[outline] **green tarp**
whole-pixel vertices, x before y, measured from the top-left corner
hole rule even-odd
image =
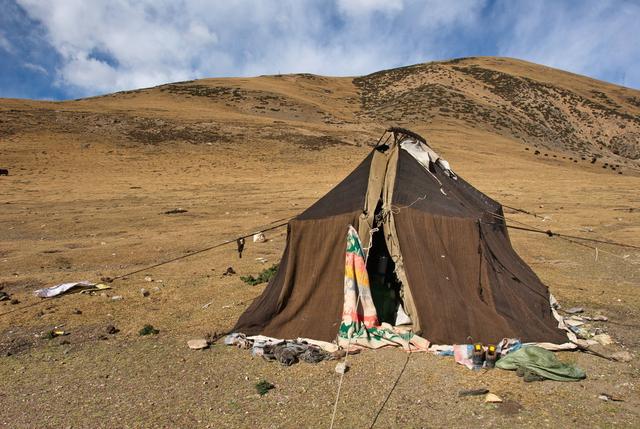
[[[553,352],[549,351],[537,346],[526,346],[505,356],[497,361],[496,367],[506,370],[516,370],[520,368],[532,371],[544,378],[559,381],[577,381],[586,378],[585,372],[581,369],[573,365],[559,361]]]

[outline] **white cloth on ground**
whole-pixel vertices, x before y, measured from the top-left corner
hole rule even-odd
[[[35,291],[34,294],[42,298],[48,298],[60,295],[74,288],[80,287],[84,288],[93,287],[97,285],[95,283],[85,280],[84,281],[65,283],[57,285],[47,288],[40,289]]]

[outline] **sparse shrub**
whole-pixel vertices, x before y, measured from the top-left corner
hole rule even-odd
[[[139,334],[140,336],[153,335],[157,335],[160,331],[152,326],[151,324],[146,324],[141,330],[140,328]]]
[[[269,382],[265,380],[262,380],[254,385],[258,394],[262,396],[264,395],[270,390],[275,388],[275,385],[274,385]]]
[[[264,270],[255,277],[252,275],[245,276],[241,276],[240,279],[244,282],[252,286],[268,282],[274,277],[278,270],[279,264],[275,264],[270,267]]]

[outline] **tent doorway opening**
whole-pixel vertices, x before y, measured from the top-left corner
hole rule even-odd
[[[399,317],[399,311],[404,318],[407,318],[402,308],[401,292],[402,284],[395,273],[395,264],[391,257],[386,244],[384,226],[381,226],[373,235],[372,239],[373,243],[368,255],[367,264],[367,271],[369,276],[371,291],[378,318],[379,323],[387,322],[393,326],[399,324],[399,319],[403,320],[403,317]]]

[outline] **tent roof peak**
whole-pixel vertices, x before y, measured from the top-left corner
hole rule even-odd
[[[396,141],[400,139],[404,136],[411,137],[427,145],[426,139],[414,132],[404,128],[398,127],[391,127],[386,130],[388,132],[393,133],[394,137]]]

